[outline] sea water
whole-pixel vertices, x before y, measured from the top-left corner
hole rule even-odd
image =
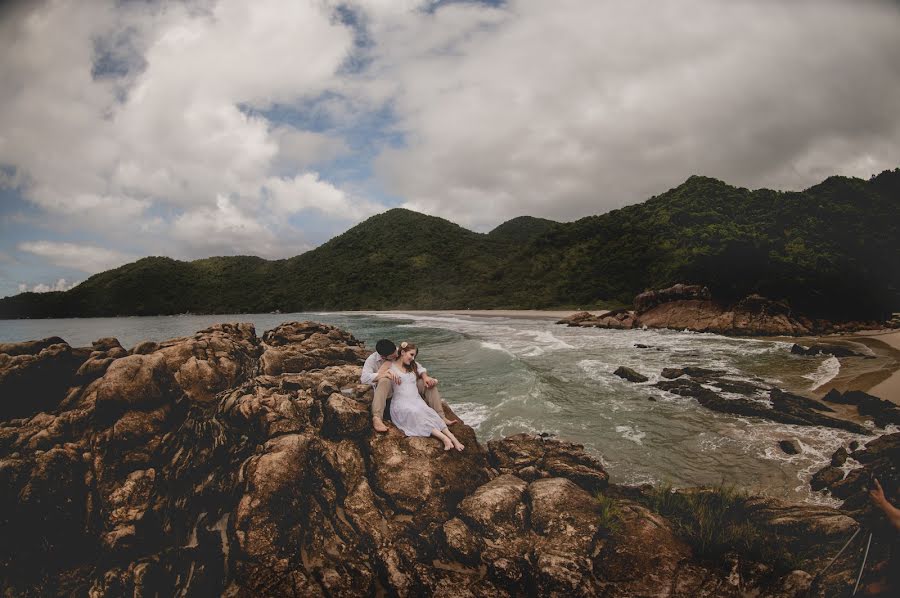
[[[339,326],[372,347],[379,338],[414,341],[420,348],[419,360],[438,381],[443,397],[483,442],[520,432],[545,433],[581,444],[604,463],[614,483],[670,483],[675,486],[731,484],[771,496],[828,504],[838,502],[808,488],[812,474],[827,463],[833,451],[853,440],[864,442],[872,438],[823,427],[796,426],[713,412],[699,405],[695,399],[667,393],[653,387],[664,367],[696,366],[725,370],[732,379],[760,382],[799,392],[823,385],[839,372],[840,363],[831,356],[798,356],[790,353],[791,343],[668,330],[610,330],[564,327],[546,319],[387,312],[369,312],[138,317],[0,321],[0,343],[60,336],[74,346],[83,346],[100,337],[116,336],[127,349],[144,340],[158,341],[191,334],[216,322],[253,322],[259,335],[283,322],[309,319]],[[629,367],[650,378],[645,384],[630,383],[612,374],[619,365]],[[776,446],[780,439],[797,439],[803,449],[800,455],[786,455]],[[753,398],[766,402],[765,393]]]

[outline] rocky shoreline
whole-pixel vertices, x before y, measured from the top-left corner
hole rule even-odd
[[[714,300],[708,288],[700,285],[677,284],[665,289],[648,291],[636,296],[633,302],[634,310],[620,309],[597,315],[582,310],[557,322],[570,326],[622,329],[643,328],[664,328],[714,333],[731,336],[798,336],[821,335],[883,329],[887,327],[900,327],[900,321],[881,322],[877,321],[847,321],[839,322],[807,317],[793,312],[788,304],[756,295],[751,295],[734,304],[724,304]]]
[[[346,331],[313,322],[290,322],[258,336],[249,324],[218,324],[190,336],[125,349],[114,339],[100,339],[90,348],[71,347],[60,338],[0,345],[0,479],[5,489],[0,507],[0,589],[4,595],[41,596],[324,596],[389,595],[508,596],[523,595],[590,596],[833,596],[853,586],[858,561],[845,554],[820,579],[813,579],[870,512],[861,483],[874,470],[896,489],[897,434],[877,438],[852,453],[864,467],[840,481],[844,507],[836,509],[747,496],[730,497],[719,521],[741,522],[745,542],[724,539],[717,559],[686,529],[702,529],[700,514],[668,508],[681,496],[688,505],[720,496],[713,490],[664,491],[613,484],[600,462],[577,445],[540,436],[519,435],[480,444],[471,427],[457,423],[452,430],[467,445],[464,453],[443,453],[434,439],[405,438],[394,428],[382,436],[372,433],[368,413],[371,390],[357,382],[366,348]],[[687,391],[728,382],[715,373],[682,371],[668,379]],[[829,417],[790,396],[782,401],[792,417]],[[758,548],[776,543],[792,555],[778,564]],[[876,538],[869,561],[875,566],[886,562],[886,542]],[[861,413],[875,405],[865,398],[856,404]],[[834,400],[854,401],[840,393]]]

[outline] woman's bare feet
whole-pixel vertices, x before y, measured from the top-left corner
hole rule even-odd
[[[377,417],[373,417],[373,427],[376,432],[387,432],[388,430],[387,426],[383,423],[381,419]]]
[[[452,441],[452,446],[458,450],[456,451],[461,451],[465,448],[463,444],[459,442],[457,438],[448,430],[443,433],[450,439],[451,443]]]

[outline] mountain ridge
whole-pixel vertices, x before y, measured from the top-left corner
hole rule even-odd
[[[900,262],[900,169],[883,172],[866,180],[835,175],[803,191],[751,190],[694,174],[680,185],[639,203],[566,223],[520,215],[485,233],[474,232],[443,218],[397,208],[373,216],[314,249],[287,259],[267,260],[254,256],[215,256],[187,262],[154,255],[93,276],[67,292],[26,293],[0,299],[0,318],[138,315],[364,309],[540,308],[628,305],[636,293],[681,282],[709,285],[716,297],[728,302],[754,292],[789,302],[797,309],[829,317],[883,314],[900,306],[900,271],[882,265]]]

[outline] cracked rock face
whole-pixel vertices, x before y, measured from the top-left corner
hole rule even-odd
[[[612,486],[602,464],[579,445],[523,434],[480,444],[471,428],[461,423],[450,428],[467,448],[445,452],[437,439],[404,437],[393,425],[384,435],[372,432],[369,411],[372,389],[359,383],[360,366],[368,351],[348,332],[312,322],[292,322],[258,336],[250,324],[220,324],[184,338],[141,343],[128,353],[115,339],[100,339],[89,349],[73,349],[57,338],[0,346],[0,390],[21,383],[28,368],[56,368],[56,386],[32,386],[32,397],[0,420],[0,588],[4,595],[41,596],[332,596],[383,595],[514,596],[680,596],[799,595],[811,584],[806,571],[766,577],[743,560],[732,571],[698,561],[669,521],[641,505],[628,491]],[[838,541],[853,522],[832,508],[809,512],[767,502],[755,512],[764,523],[790,517],[783,533],[830,524],[822,547]],[[602,516],[597,493],[615,494],[621,521],[614,529]]]

